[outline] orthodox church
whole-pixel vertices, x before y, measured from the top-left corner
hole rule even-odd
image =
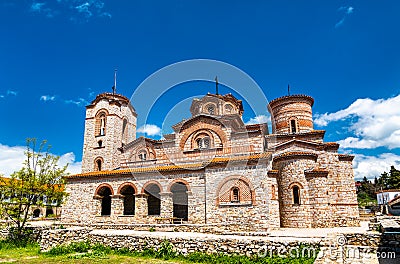
[[[173,133],[164,135],[160,140],[136,136],[136,122],[138,114],[127,97],[113,93],[101,93],[86,108],[82,169],[82,173],[66,176],[66,190],[69,194],[62,211],[62,222],[80,225],[86,225],[103,223],[118,224],[156,224],[167,223],[180,224],[249,226],[254,230],[281,227],[310,227],[359,226],[359,217],[352,163],[354,156],[338,153],[339,143],[324,141],[325,130],[314,130],[312,114],[313,98],[306,95],[296,95],[284,96],[271,101],[266,108],[270,112],[272,124],[271,132],[266,124],[247,125],[242,121],[243,103],[232,95],[209,94],[193,100],[190,109],[191,117],[172,126]]]

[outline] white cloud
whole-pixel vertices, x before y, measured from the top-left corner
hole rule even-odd
[[[342,18],[342,19],[338,21],[335,25],[335,28],[337,28],[341,26],[341,24],[342,26],[345,20],[345,17]]]
[[[137,129],[137,133],[141,133],[146,134],[149,136],[161,135],[161,129],[156,125],[150,124],[146,124]]]
[[[252,118],[246,122],[244,123],[247,125],[256,124],[267,123],[269,120],[270,119],[269,116],[263,115],[260,115],[256,116]]]
[[[34,13],[38,13],[43,14],[48,17],[50,18],[54,17],[57,12],[52,10],[51,8],[47,7],[46,3],[44,2],[41,3],[37,2],[33,2],[30,8],[30,11]]]
[[[10,96],[17,96],[18,92],[16,91],[11,90],[7,90],[5,94],[0,94],[0,98],[5,98],[7,95],[7,97]]]
[[[342,11],[346,13],[344,14],[349,14],[353,13],[354,9],[352,6],[342,6],[338,8],[338,11]]]
[[[41,3],[36,2],[32,3],[31,7],[31,11],[38,12],[40,12],[44,6],[45,4],[46,3]]]
[[[42,95],[40,98],[41,101],[46,101],[44,102],[49,101],[53,101],[55,100],[55,96],[46,95]]]
[[[6,94],[8,95],[17,96],[17,92],[16,91],[8,90],[7,90]]]
[[[0,144],[0,174],[6,176],[10,176],[14,172],[20,169],[23,165],[25,159],[25,155],[26,147],[24,146],[9,146]],[[59,162],[59,166],[63,166],[69,163],[67,170],[70,174],[81,173],[81,162],[75,161],[75,155],[71,152],[69,152],[60,156]]]
[[[30,6],[30,10],[32,13],[41,14],[51,18],[57,15],[64,14],[68,15],[69,19],[76,22],[87,22],[89,18],[98,17],[106,17],[111,18],[112,16],[109,12],[105,11],[105,6],[104,1],[100,0],[57,0],[55,1],[44,1],[38,2],[34,1]]]
[[[384,171],[388,172],[390,170],[390,166],[394,165],[398,169],[400,166],[400,156],[392,153],[384,153],[377,156],[369,156],[361,154],[355,154],[355,158],[353,162],[354,174],[356,179],[361,179],[365,176],[369,179],[374,179],[374,176],[378,178]]]
[[[89,10],[90,4],[87,2],[84,3],[75,7],[79,13],[83,13],[87,18],[92,16],[93,15],[91,11]]]
[[[353,7],[349,6],[346,11],[347,14],[349,14],[353,13],[354,9]]]
[[[58,164],[60,166],[66,166],[64,165],[68,164],[67,170],[66,172],[73,174],[81,173],[81,169],[82,163],[79,161],[75,161],[75,154],[72,152],[68,152],[68,153],[61,155]]]
[[[364,99],[358,99],[347,108],[333,113],[327,113],[320,115],[316,115],[315,124],[321,126],[327,126],[330,122],[341,121],[347,121],[351,120],[352,123],[348,130],[355,135],[340,141],[339,142],[342,148],[356,148],[365,149],[381,147],[386,147],[390,149],[399,148],[400,144],[400,94],[398,96],[386,99],[381,99],[373,100],[368,98]]]
[[[78,106],[83,106],[89,104],[89,102],[83,98],[79,98],[75,100],[65,100],[65,103],[70,104],[74,104]]]
[[[345,21],[346,17],[347,17],[353,13],[354,11],[354,7],[350,6],[342,6],[338,8],[338,11],[344,13],[343,17],[335,24],[335,28],[337,28],[343,25]]]

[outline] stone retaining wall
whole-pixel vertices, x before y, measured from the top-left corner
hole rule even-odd
[[[56,246],[69,244],[73,242],[83,242],[88,240],[88,234],[93,230],[88,228],[80,227],[74,227],[72,228],[62,229],[48,230],[44,230],[41,237],[40,242],[41,250],[48,250]]]
[[[194,252],[215,253],[237,254],[250,256],[256,254],[263,256],[274,254],[303,253],[299,250],[301,245],[306,245],[305,254],[314,254],[314,250],[320,249],[316,263],[339,263],[344,264],[357,263],[379,263],[375,262],[363,262],[369,258],[376,258],[377,251],[392,252],[399,251],[400,234],[382,234],[374,232],[360,233],[330,234],[327,238],[317,237],[269,237],[267,233],[258,233],[264,236],[258,236],[254,233],[250,236],[202,234],[189,232],[185,233],[167,232],[138,232],[134,230],[97,229],[81,227],[43,231],[40,242],[41,251],[47,251],[56,246],[68,244],[74,242],[88,241],[92,244],[98,243],[115,249],[122,248],[138,251],[148,248],[159,249],[163,241],[168,240],[176,252],[186,254]],[[357,254],[354,256],[348,253]]]
[[[63,226],[68,227],[87,227],[93,229],[112,229],[125,230],[148,231],[152,230],[155,231],[178,232],[195,232],[199,233],[220,234],[234,234],[253,235],[262,233],[265,235],[267,235],[266,231],[268,230],[267,226],[257,226],[258,232],[254,232],[254,225],[246,224],[178,224],[180,225],[174,224],[109,224],[105,223],[101,224],[90,224],[85,226],[73,223],[63,223]]]
[[[100,243],[105,246],[109,246],[112,248],[128,248],[132,250],[142,250],[146,248],[158,249],[164,240],[168,240],[173,246],[175,250],[179,253],[185,254],[193,252],[218,253],[249,255],[272,251],[274,253],[283,252],[292,248],[297,248],[303,244],[307,244],[316,249],[322,245],[327,244],[326,240],[319,238],[300,239],[292,238],[288,240],[255,236],[244,237],[227,235],[225,236],[212,236],[208,235],[200,236],[192,235],[195,233],[189,233],[184,235],[171,232],[167,238],[165,233],[156,233],[144,232],[140,234],[127,230],[94,230],[87,228],[79,228],[78,227],[65,229],[44,231],[40,243],[41,251],[47,251],[56,246],[61,245],[65,245],[73,242],[88,241],[93,244]]]

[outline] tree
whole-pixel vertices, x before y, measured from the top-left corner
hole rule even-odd
[[[398,170],[393,166],[391,166],[389,173],[385,172],[381,174],[381,176],[378,180],[378,189],[384,189],[382,190],[391,189],[400,189],[400,171]]]
[[[40,206],[44,206],[46,201],[57,201],[58,207],[66,195],[64,188],[64,181],[63,177],[68,165],[60,168],[58,164],[59,157],[49,153],[51,147],[43,140],[37,149],[36,139],[26,139],[27,149],[25,153],[26,158],[21,169],[13,173],[10,178],[0,177],[0,206],[4,214],[11,220],[14,225],[14,239],[26,239],[25,226],[31,212],[31,207],[35,205]]]
[[[389,183],[390,188],[395,189],[399,189],[400,187],[400,171],[394,168],[396,167],[392,166],[391,167],[389,174],[390,175],[388,181],[388,185]]]
[[[380,178],[378,180],[378,186],[379,184],[378,188],[387,189],[389,188],[389,174],[387,172],[383,172],[385,173],[382,173]]]

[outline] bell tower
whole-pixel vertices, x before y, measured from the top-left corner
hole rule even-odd
[[[285,96],[272,100],[269,104],[268,110],[271,114],[271,117],[273,134],[292,134],[308,132],[313,130],[312,108],[314,100],[311,96],[303,95],[288,95],[290,96]]]
[[[122,95],[111,93],[101,93],[86,107],[86,113],[84,139],[82,163],[82,173],[94,171],[111,170],[119,167],[121,155],[121,147],[126,144],[136,139],[136,127],[137,115],[128,98]]]

